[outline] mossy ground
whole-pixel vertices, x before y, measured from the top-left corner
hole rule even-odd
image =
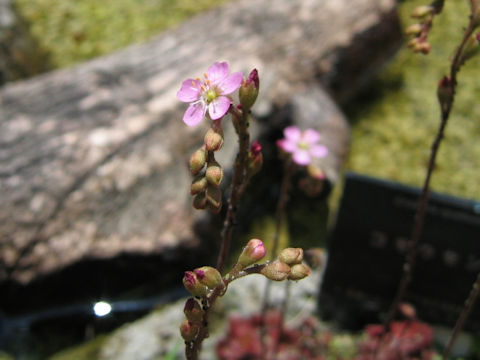
[[[57,67],[67,66],[101,55],[109,53],[133,43],[143,42],[161,31],[174,26],[191,15],[228,1],[228,0],[85,0],[66,1],[47,0],[14,0],[17,10],[30,26],[30,30],[32,34],[50,54],[53,65]]]

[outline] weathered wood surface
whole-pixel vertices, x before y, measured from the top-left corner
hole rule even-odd
[[[295,121],[315,127],[330,136],[328,128],[335,128],[332,156],[339,158],[333,164],[337,172],[347,149],[348,130],[344,119],[338,110],[317,86],[324,84],[341,100],[353,95],[398,45],[400,35],[394,0],[240,0],[196,17],[148,42],[70,69],[61,70],[22,82],[9,84],[0,90],[0,281],[9,278],[22,282],[87,257],[110,257],[123,252],[174,252],[180,246],[196,246],[199,238],[193,227],[204,215],[191,209],[188,191],[190,178],[185,165],[190,153],[201,144],[206,124],[193,129],[185,126],[180,119],[186,105],[178,102],[175,96],[183,78],[201,75],[213,61],[227,60],[234,70],[247,72],[254,67],[259,68],[262,95],[256,113],[266,119],[277,109],[292,105],[296,110]],[[234,140],[227,140],[223,165],[230,161]],[[268,131],[273,125],[266,121],[254,133]],[[313,106],[316,98],[323,98],[330,106]]]

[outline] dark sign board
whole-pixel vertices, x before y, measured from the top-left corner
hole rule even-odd
[[[372,314],[387,310],[398,286],[420,193],[420,189],[350,173],[346,177],[345,187],[335,227],[329,244],[328,263],[322,283],[320,298],[320,310],[323,315],[340,317],[348,325],[354,320],[368,319],[368,312]],[[431,193],[422,235],[419,245],[416,266],[405,300],[414,305],[421,319],[437,324],[453,326],[480,270],[480,203],[439,194]],[[480,304],[476,304],[467,326],[470,330],[480,330]]]

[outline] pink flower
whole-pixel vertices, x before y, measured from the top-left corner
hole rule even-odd
[[[204,76],[203,82],[200,78],[185,80],[177,94],[177,98],[181,101],[190,103],[183,117],[183,121],[189,126],[194,126],[200,123],[208,110],[209,115],[212,120],[217,120],[223,117],[228,111],[232,101],[228,95],[232,93],[238,89],[242,83],[243,77],[241,72],[234,73],[229,75],[229,68],[226,62],[216,62],[210,66]]]
[[[317,143],[320,139],[320,134],[316,131],[312,129],[308,129],[303,132],[296,126],[290,126],[284,129],[284,134],[285,138],[277,141],[277,145],[283,150],[288,153],[293,153],[292,157],[295,163],[302,165],[308,165],[312,161],[312,157],[317,158],[322,158],[328,153],[328,149],[324,146]]]

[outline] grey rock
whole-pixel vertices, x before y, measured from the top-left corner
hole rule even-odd
[[[394,0],[314,0],[302,1],[280,0],[240,0],[200,15],[150,41],[69,69],[60,70],[25,81],[7,84],[0,92],[0,282],[8,279],[24,283],[85,259],[108,259],[123,253],[154,254],[168,253],[181,258],[183,248],[196,249],[201,241],[196,225],[209,221],[205,214],[191,209],[188,191],[190,178],[185,164],[191,152],[200,146],[207,124],[190,129],[180,121],[186,105],[178,102],[175,95],[183,79],[201,74],[215,61],[228,60],[232,70],[246,72],[258,67],[262,83],[257,116],[264,118],[252,132],[253,137],[272,131],[278,123],[278,110],[288,109],[288,121],[318,128],[334,149],[327,165],[329,180],[335,182],[347,151],[348,129],[344,117],[320,88],[322,84],[340,101],[346,100],[365,83],[398,45],[401,38]],[[228,133],[221,163],[227,170],[232,161],[236,141]]]

